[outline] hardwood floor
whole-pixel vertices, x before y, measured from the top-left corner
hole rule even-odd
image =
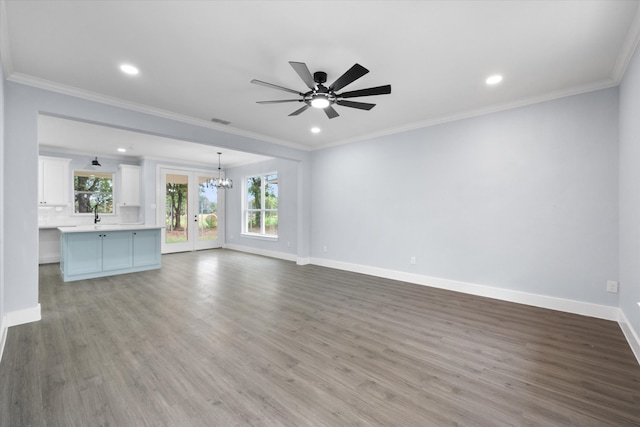
[[[0,426],[447,426],[640,426],[640,368],[616,323],[399,282],[224,250],[165,255],[161,270],[67,283],[61,282],[57,264],[40,266],[40,297],[43,321],[10,328],[0,369]]]

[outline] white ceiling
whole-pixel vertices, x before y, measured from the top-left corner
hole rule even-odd
[[[2,3],[2,59],[7,79],[140,109],[250,136],[307,149],[313,149],[432,124],[618,84],[640,35],[640,21],[637,1],[231,1],[8,1]],[[258,100],[290,99],[296,95],[249,83],[254,78],[304,92],[306,87],[287,61],[305,62],[311,71],[326,71],[329,84],[356,62],[370,69],[370,73],[343,89],[354,90],[391,83],[392,94],[352,99],[377,104],[370,112],[337,106],[340,117],[329,120],[322,111],[310,109],[296,117],[287,116],[301,105],[297,103],[259,105]],[[135,77],[123,75],[117,67],[125,62],[138,66],[141,73]],[[483,81],[493,73],[505,75],[502,83],[489,88]],[[232,122],[227,126],[210,123],[212,116]],[[322,128],[319,134],[310,134],[312,125]]]

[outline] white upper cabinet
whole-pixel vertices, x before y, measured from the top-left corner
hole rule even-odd
[[[120,176],[119,183],[118,204],[122,206],[140,206],[140,167],[132,165],[119,165]]]
[[[70,159],[40,156],[39,159],[39,175],[38,196],[39,206],[61,206],[68,205],[69,201],[68,190],[71,187],[69,171]]]

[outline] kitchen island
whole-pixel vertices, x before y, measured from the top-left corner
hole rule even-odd
[[[133,225],[89,225],[73,227],[58,227],[61,234],[60,245],[60,267],[64,282],[129,273],[161,268],[161,227],[157,226]]]

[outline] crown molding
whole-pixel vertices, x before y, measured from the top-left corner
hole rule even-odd
[[[558,91],[550,92],[543,95],[526,98],[513,102],[495,105],[484,108],[470,110],[455,114],[431,118],[426,120],[412,123],[402,126],[388,129],[374,133],[371,133],[348,139],[338,141],[313,147],[311,150],[314,151],[361,141],[434,126],[442,124],[508,110],[558,99],[582,94],[613,87],[619,84],[615,81],[610,79],[606,79],[594,83]]]
[[[5,76],[9,76],[13,70],[10,53],[10,48],[8,26],[7,16],[6,9],[6,0],[0,0],[0,57],[1,65],[3,69]]]
[[[640,41],[640,4],[637,9],[620,51],[612,72],[612,78],[618,85],[621,82],[626,72],[628,66]]]
[[[222,132],[288,147],[303,151],[310,151],[309,147],[293,142],[270,137],[196,118],[140,104],[135,103],[66,85],[20,73],[13,73],[5,75],[8,81],[86,100],[155,116],[197,126],[216,130]]]

